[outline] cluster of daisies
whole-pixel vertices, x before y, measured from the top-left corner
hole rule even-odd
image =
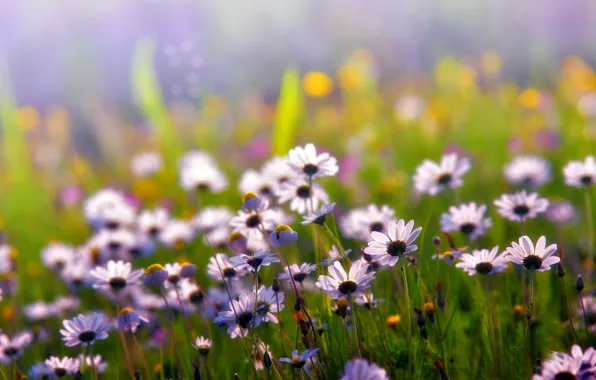
[[[61,336],[66,347],[84,346],[89,353],[94,342],[105,339],[115,330],[133,339],[139,328],[160,329],[160,313],[181,316],[194,341],[190,342],[202,358],[206,358],[213,343],[208,337],[196,336],[188,318],[196,314],[224,329],[230,338],[247,340],[254,369],[271,368],[274,358],[270,345],[259,338],[258,329],[265,324],[279,325],[279,316],[287,304],[292,305],[304,348],[280,355],[277,363],[288,363],[293,369],[318,374],[326,372],[316,338],[323,328],[307,304],[306,292],[321,291],[337,302],[333,309],[345,320],[356,305],[373,308],[382,300],[376,300],[371,289],[377,271],[409,263],[422,229],[412,220],[399,219],[388,205],[370,205],[350,210],[338,218],[342,237],[368,243],[357,259],[342,244],[329,221],[334,215],[335,205],[318,181],[338,174],[337,160],[328,153],[318,152],[313,143],[291,149],[286,157],[275,157],[264,164],[260,170],[246,170],[238,182],[239,191],[244,194],[239,211],[222,206],[202,206],[192,218],[176,218],[166,206],[142,210],[126,193],[106,187],[91,196],[84,202],[83,213],[93,232],[84,244],[76,246],[60,242],[51,242],[41,252],[42,262],[65,283],[71,293],[49,302],[37,302],[23,307],[24,316],[35,323],[55,317],[62,320]],[[473,241],[486,234],[492,223],[485,206],[472,203],[451,206],[440,218],[440,229],[447,233],[461,233],[469,247],[457,247],[453,242],[447,254],[436,254],[433,258],[446,260],[471,275],[492,275],[503,271],[511,261],[533,272],[546,271],[559,262],[556,244],[548,244],[545,235],[535,241],[524,235],[502,252],[496,247],[468,251]],[[421,194],[435,195],[446,189],[455,189],[463,184],[463,175],[471,169],[470,159],[447,153],[438,164],[427,159],[418,167],[413,178],[414,188]],[[493,202],[499,214],[511,221],[522,223],[544,212],[551,220],[562,222],[575,216],[571,204],[552,205],[536,193],[523,191],[503,195]],[[178,160],[179,185],[192,194],[223,191],[228,185],[227,178],[210,155],[201,151],[191,151]],[[107,368],[100,355],[59,358],[54,356],[35,365],[29,372],[32,378],[60,377],[90,368],[98,374]],[[541,157],[521,156],[505,166],[505,176],[511,184],[537,189],[551,179],[550,165]],[[290,227],[297,216],[303,225],[312,225],[328,237],[329,245],[319,263],[291,262],[290,257],[298,240],[298,233]],[[592,349],[583,352],[575,346],[571,354],[556,354],[541,367],[545,379],[554,371],[587,374],[593,371]],[[0,334],[0,362],[7,364],[17,360],[27,347],[49,337],[25,330],[12,335]],[[582,161],[572,161],[564,169],[565,181],[569,186],[584,187],[596,183],[596,164],[592,156]],[[347,363],[341,376],[345,379],[387,379],[385,370],[363,359],[355,359]],[[198,237],[216,252],[210,257],[206,270],[212,286],[202,286],[196,281],[197,267],[193,262],[191,245]],[[92,288],[113,305],[111,310],[96,310],[78,315],[80,304],[77,294],[84,287]],[[157,153],[145,153],[132,159],[131,170],[137,176],[146,177],[158,173],[163,163]],[[189,261],[154,264],[146,268],[133,269],[134,260],[150,257],[158,250],[170,252]],[[9,245],[0,247],[0,274],[14,272],[15,254]],[[260,284],[259,272],[268,266],[277,273],[272,284]],[[15,280],[0,283],[3,297],[14,297],[17,285]]]

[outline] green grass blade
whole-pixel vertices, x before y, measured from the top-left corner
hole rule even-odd
[[[277,106],[277,110],[274,123],[272,143],[272,150],[275,155],[285,155],[294,144],[295,132],[300,120],[303,105],[302,96],[300,85],[300,74],[296,69],[290,68],[284,74]]]

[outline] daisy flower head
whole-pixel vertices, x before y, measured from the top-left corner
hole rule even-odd
[[[407,224],[402,218],[398,221],[394,220],[388,225],[388,235],[373,230],[370,234],[371,239],[368,243],[368,246],[362,251],[371,256],[373,261],[378,262],[382,265],[394,266],[402,255],[408,254],[418,249],[418,246],[413,243],[422,231],[421,227],[414,229],[414,221],[410,220]]]
[[[130,308],[126,307],[121,309],[118,315],[117,319],[118,329],[124,332],[130,333],[134,334],[139,326],[143,323],[148,323],[148,320]]]
[[[274,180],[279,185],[284,183],[299,176],[292,170],[287,161],[288,160],[278,156],[275,156],[263,164],[260,171],[263,175]]]
[[[390,380],[385,370],[374,363],[370,363],[365,359],[355,359],[346,363],[344,370],[344,374],[339,380]]]
[[[11,338],[5,334],[0,334],[0,363],[6,365],[19,358],[23,355],[23,350],[33,342],[33,334],[28,331],[23,331],[18,333]]]
[[[278,359],[279,361],[291,364],[293,368],[300,369],[304,367],[308,359],[309,359],[318,353],[318,348],[311,350],[306,350],[300,354],[297,349],[293,351],[290,358],[283,357]]]
[[[257,240],[262,238],[263,234],[263,229],[269,231],[275,228],[278,222],[276,221],[277,215],[274,210],[261,208],[260,210],[239,210],[236,216],[232,217],[229,222],[234,231],[242,234],[249,240]]]
[[[243,270],[257,272],[263,266],[269,266],[270,264],[280,262],[280,259],[273,253],[269,250],[265,249],[261,249],[250,255],[243,254],[230,258],[230,261],[236,270]]]
[[[427,193],[432,196],[436,195],[443,190],[449,188],[453,189],[459,187],[463,184],[462,176],[470,169],[471,165],[469,159],[465,157],[459,157],[454,153],[444,155],[439,164],[430,160],[425,160],[416,170],[413,180],[415,189],[422,194]]]
[[[45,364],[53,373],[56,377],[61,378],[69,374],[74,374],[78,371],[79,367],[79,363],[78,359],[74,358],[66,357],[59,358],[59,357],[52,356],[45,360]]]
[[[159,235],[159,239],[162,244],[168,247],[177,249],[181,249],[188,243],[193,240],[195,236],[195,232],[191,224],[185,221],[181,220],[170,220],[165,226]]]
[[[509,183],[516,185],[520,185],[532,187],[538,187],[548,183],[551,179],[551,170],[549,162],[542,157],[531,155],[523,155],[515,158],[504,167],[504,174]]]
[[[158,288],[162,286],[169,277],[169,272],[162,265],[158,264],[153,264],[146,268],[143,274],[142,279],[145,285],[152,287],[156,287]]]
[[[549,204],[548,200],[544,198],[539,198],[538,193],[533,193],[527,194],[525,190],[521,190],[523,191],[512,194],[504,194],[498,199],[494,201],[494,203],[500,215],[511,221],[523,222],[528,219],[535,218],[538,214],[546,211]]]
[[[267,200],[271,200],[277,190],[278,186],[277,180],[274,177],[266,175],[252,169],[248,169],[242,174],[238,183],[238,188],[241,193],[253,192],[258,194],[261,197]]]
[[[182,265],[181,267],[180,263],[174,262],[176,263],[171,263],[165,264],[164,269],[168,272],[168,276],[163,286],[167,289],[178,286],[183,278],[181,275]]]
[[[195,216],[192,222],[195,229],[203,233],[203,241],[210,246],[218,246],[226,244],[230,231],[230,221],[234,215],[230,209],[226,207],[205,207]]]
[[[379,207],[373,203],[364,208],[359,208],[351,210],[344,216],[340,220],[340,228],[345,237],[361,240],[366,240],[370,237],[370,232],[376,231],[378,232],[387,233],[389,224],[393,220],[395,220],[395,212],[387,205],[383,205]]]
[[[194,343],[190,344],[197,350],[198,350],[199,354],[204,357],[207,356],[211,349],[212,345],[212,341],[209,339],[202,336],[200,336],[195,339]]]
[[[309,184],[305,179],[295,179],[282,183],[278,192],[278,202],[282,204],[290,201],[290,209],[300,214],[308,214],[314,212],[318,207],[320,202],[328,203],[329,199],[327,194],[320,185],[313,183]]]
[[[79,363],[83,361],[84,360],[87,368],[91,368],[93,367],[98,374],[104,373],[108,366],[108,362],[102,361],[101,355],[96,355],[92,357],[92,356],[88,355],[84,356],[82,354],[78,356]]]
[[[309,213],[303,216],[304,220],[300,223],[303,225],[313,224],[324,225],[325,221],[328,214],[332,213],[332,212],[336,205],[333,201],[330,203],[326,203],[321,206],[317,211],[313,213]]]
[[[269,240],[270,244],[274,247],[279,247],[289,245],[295,243],[298,239],[298,233],[296,232],[289,226],[284,224],[279,224],[269,236]]]
[[[352,264],[348,273],[344,269],[338,260],[328,268],[330,276],[324,275],[319,276],[315,286],[320,288],[333,299],[346,298],[351,296],[356,297],[362,295],[363,290],[368,289],[375,275],[374,272],[367,273],[369,265],[362,260],[357,260],[352,262]]]
[[[217,253],[215,256],[210,258],[207,267],[207,272],[210,278],[215,281],[219,281],[235,279],[240,277],[246,273],[246,271],[241,269],[241,270],[236,269],[230,261],[228,256],[223,253]]]
[[[102,313],[95,312],[88,315],[80,314],[71,320],[64,320],[63,323],[64,329],[60,329],[60,332],[67,347],[72,347],[80,344],[88,346],[93,344],[97,340],[102,340],[107,338],[110,327],[109,323]]]
[[[158,152],[143,152],[137,154],[133,156],[130,162],[130,167],[132,174],[136,177],[143,178],[152,176],[156,174],[161,168],[163,164],[163,160],[161,156]]]
[[[501,272],[507,267],[508,263],[507,253],[505,252],[498,254],[499,247],[495,246],[490,251],[487,249],[473,250],[472,254],[465,253],[460,258],[461,261],[456,264],[456,267],[461,269],[468,273],[471,277],[476,274],[486,275],[490,275]]]
[[[111,189],[102,189],[97,192],[85,200],[83,207],[84,215],[86,219],[94,228],[98,229],[104,227],[108,227],[108,221],[105,214],[110,214],[112,218],[118,217],[132,217],[132,220],[123,220],[123,222],[128,222],[132,223],[134,220],[134,210],[131,211],[124,194],[119,191]],[[114,219],[109,227],[113,228],[115,220]]]
[[[136,270],[132,270],[132,264],[129,262],[117,261],[109,260],[106,267],[98,266],[89,273],[94,280],[93,288],[105,291],[110,291],[117,293],[127,287],[135,286],[140,284],[140,280],[144,272],[142,269]]]
[[[322,261],[321,265],[327,266],[332,265],[335,261],[339,261],[341,262],[344,258],[344,257],[339,250],[334,244],[328,252],[327,252],[329,257]],[[347,257],[350,254],[352,250],[348,249],[344,251]]]
[[[113,230],[103,229],[91,237],[87,243],[87,248],[93,257],[93,262],[104,262],[109,259],[114,258],[119,258],[129,260],[132,252],[137,248],[137,238],[134,233],[126,229],[119,229]]]
[[[560,224],[564,224],[568,223],[572,221],[576,218],[576,209],[570,202],[566,201],[557,201],[555,202],[549,202],[549,205],[546,211],[546,216],[548,220],[554,223]]]
[[[58,310],[52,303],[47,303],[43,301],[36,301],[36,302],[26,305],[23,310],[26,318],[32,321],[39,321],[44,320],[57,314]]]
[[[27,375],[32,379],[38,380],[39,379],[45,380],[46,379],[50,379],[52,375],[56,375],[44,362],[37,362],[27,371]],[[59,378],[59,376],[55,376]]]
[[[231,299],[229,306],[229,310],[219,312],[217,316],[214,320],[214,323],[219,324],[228,324],[228,328],[227,332],[233,340],[239,336],[245,338],[248,333],[248,329],[254,325],[256,328],[260,323],[261,319],[258,313],[254,315],[255,299],[255,293],[242,293],[238,299],[239,300]]]
[[[275,292],[272,287],[261,286],[258,290],[257,295],[257,312],[262,322],[271,322],[277,324],[278,320],[274,313],[279,313],[284,307],[284,292]]]
[[[368,294],[363,294],[360,296],[355,298],[354,300],[356,304],[363,306],[367,309],[371,310],[377,308],[379,303],[385,302],[385,300],[383,299],[375,299],[373,292]]]
[[[71,261],[75,258],[75,249],[70,245],[58,242],[50,243],[43,248],[41,252],[42,262],[51,270],[59,272]],[[10,260],[7,260],[5,262],[9,264]]]
[[[166,209],[161,207],[154,210],[145,210],[140,213],[137,218],[137,227],[139,231],[153,238],[157,238],[161,232],[168,223],[170,218],[169,213]]]
[[[316,270],[316,265],[308,263],[304,263],[299,265],[295,264],[291,264],[291,265],[284,268],[283,272],[279,274],[277,278],[280,280],[289,280],[293,279],[296,282],[301,283],[305,280],[308,275]]]
[[[209,191],[215,193],[219,193],[226,189],[228,185],[228,181],[224,173],[218,168],[214,162],[210,162],[198,160],[196,161],[191,160],[181,165],[179,169],[179,178],[181,187],[187,191]]]
[[[564,167],[563,172],[566,184],[573,187],[585,187],[596,183],[596,161],[594,156],[587,156],[583,162],[575,160],[570,162]]]
[[[519,244],[516,242],[512,242],[510,247],[506,249],[509,254],[508,260],[518,265],[522,265],[528,270],[535,270],[540,272],[549,270],[551,266],[557,264],[560,260],[559,256],[554,256],[554,254],[557,250],[557,244],[552,244],[546,247],[546,240],[545,236],[541,236],[537,241],[535,246],[528,236],[522,236],[519,240]]]
[[[581,357],[574,357],[565,353],[553,353],[549,360],[543,361],[540,373],[533,375],[532,380],[547,380],[570,379],[589,379],[593,377],[589,376],[595,371],[593,366],[585,366]]]
[[[487,208],[484,204],[479,206],[474,202],[467,204],[463,204],[458,207],[454,206],[449,207],[449,212],[441,214],[440,223],[441,227],[444,232],[461,232],[469,238],[474,240],[485,234],[487,229],[492,225],[492,221],[490,217],[485,217]]]
[[[311,179],[327,176],[335,176],[339,170],[336,158],[332,157],[329,153],[321,153],[318,156],[314,144],[310,143],[303,147],[297,146],[289,151],[287,163],[296,174]]]

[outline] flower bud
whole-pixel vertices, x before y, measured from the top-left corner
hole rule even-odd
[[[583,279],[581,275],[578,275],[575,284],[575,288],[578,293],[582,293],[580,292],[585,288]]]
[[[338,301],[337,306],[337,314],[341,317],[345,319],[347,315],[348,305],[349,305],[348,300],[344,298],[340,298]]]
[[[277,278],[274,278],[272,284],[272,290],[277,293],[278,292],[281,290],[281,287],[279,282]]]

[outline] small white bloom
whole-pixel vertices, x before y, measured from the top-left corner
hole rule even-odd
[[[94,312],[93,314],[87,315],[80,314],[72,320],[64,320],[63,323],[64,329],[61,329],[60,332],[67,347],[75,346],[80,344],[85,345],[92,345],[97,340],[102,340],[107,338],[110,325],[108,321],[103,314]]]
[[[401,218],[398,222],[394,220],[390,222],[387,235],[373,230],[370,234],[371,239],[368,243],[368,247],[364,248],[364,253],[371,255],[374,262],[378,262],[382,265],[394,266],[399,260],[401,256],[417,250],[418,246],[413,243],[422,231],[421,227],[414,229],[414,221],[412,220],[407,223]]]
[[[373,363],[369,363],[366,359],[354,359],[345,364],[344,373],[340,380],[390,380],[385,370],[377,365]]]
[[[195,232],[191,224],[185,221],[173,219],[168,222],[159,235],[159,239],[162,244],[166,246],[171,248],[182,249],[184,245],[192,241],[195,236]]]
[[[475,202],[472,202],[468,204],[463,204],[458,207],[453,206],[449,207],[449,212],[441,214],[440,223],[441,227],[444,232],[461,232],[471,239],[474,240],[486,233],[486,230],[492,225],[492,221],[490,217],[485,218],[486,212],[486,206],[484,205],[477,206]]]
[[[339,261],[334,262],[328,269],[330,276],[323,275],[319,276],[316,285],[326,293],[333,299],[346,298],[351,296],[356,297],[362,295],[363,290],[368,289],[375,275],[374,272],[367,273],[369,266],[362,260],[357,260],[352,262],[349,273],[346,272]]]
[[[292,279],[298,283],[302,283],[310,273],[316,271],[316,265],[308,263],[304,263],[299,265],[295,264],[291,264],[288,268],[288,266],[284,267],[283,272],[278,275],[278,280],[290,280]]]
[[[436,163],[430,160],[425,160],[417,169],[413,178],[414,186],[418,192],[422,194],[427,193],[433,196],[437,194],[441,191],[447,188],[455,188],[460,187],[463,183],[462,177],[471,167],[469,159],[465,157],[459,157],[455,154],[448,154],[443,156],[440,163]]]
[[[228,333],[232,339],[239,337],[247,337],[249,328],[258,326],[261,322],[261,318],[258,314],[254,314],[255,300],[255,295],[253,291],[252,293],[245,293],[241,295],[238,300],[231,300],[229,305],[231,310],[219,312],[214,321],[217,324],[228,324]]]
[[[296,174],[310,179],[327,176],[334,176],[339,170],[336,158],[332,157],[329,153],[321,153],[318,156],[314,144],[310,143],[303,147],[297,146],[289,151],[287,163]]]
[[[131,160],[130,166],[131,171],[135,177],[149,177],[157,173],[161,168],[163,164],[163,160],[161,156],[158,152],[145,152],[136,154]]]
[[[111,291],[116,293],[127,287],[140,285],[140,279],[144,273],[144,269],[132,270],[132,266],[130,262],[117,261],[109,260],[106,267],[98,266],[89,273],[94,279],[94,288],[104,291]]]
[[[157,208],[154,210],[145,210],[140,213],[137,219],[137,226],[140,232],[149,236],[153,238],[157,237],[159,234],[167,224],[170,218],[169,214],[167,210],[163,208]]]
[[[550,181],[551,177],[551,171],[549,162],[542,157],[530,155],[525,155],[516,157],[504,167],[504,175],[511,184],[518,185],[525,185],[534,187],[538,187],[543,185]]]
[[[502,272],[508,265],[507,253],[505,252],[498,255],[499,246],[496,246],[489,251],[488,249],[474,250],[471,254],[465,253],[460,258],[460,262],[456,264],[456,267],[462,269],[471,276],[475,275],[476,273],[486,275]]]
[[[507,257],[509,261],[519,265],[523,265],[527,270],[535,270],[540,272],[548,270],[560,261],[559,257],[553,255],[557,250],[557,244],[552,244],[546,247],[546,240],[545,236],[541,236],[537,241],[535,246],[528,236],[522,236],[519,240],[519,244],[515,242],[511,242],[512,246],[506,249],[510,255]]]
[[[378,206],[370,203],[366,208],[359,208],[350,210],[347,214],[340,219],[340,227],[343,235],[347,238],[353,238],[359,240],[367,240],[371,232],[375,231],[387,234],[389,223],[395,219],[395,212],[387,205]]]
[[[293,180],[282,183],[278,192],[278,202],[281,204],[290,201],[290,209],[300,214],[306,214],[311,213],[318,208],[320,202],[328,203],[329,199],[327,194],[320,185],[314,183],[310,184],[305,180]]]
[[[511,221],[523,222],[528,219],[535,218],[538,214],[546,211],[549,204],[547,199],[543,198],[539,198],[537,193],[533,193],[527,194],[525,190],[521,190],[523,191],[512,194],[504,194],[498,199],[494,201],[495,206],[497,206],[499,214]]]
[[[563,172],[566,184],[573,187],[584,187],[596,183],[596,160],[592,155],[586,157],[584,161],[571,161],[564,167]]]

